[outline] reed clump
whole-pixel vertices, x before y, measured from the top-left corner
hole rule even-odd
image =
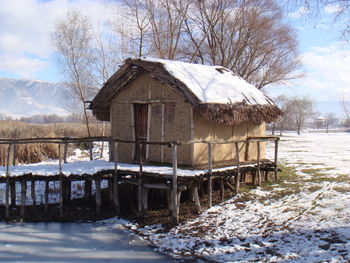
[[[87,133],[85,125],[81,123],[69,123],[47,124],[32,124],[16,121],[0,121],[0,138],[5,139],[45,138],[50,137],[86,137]],[[58,159],[58,144],[42,143],[32,143],[30,144],[20,144],[16,145],[16,163],[35,163],[51,159]],[[102,123],[94,123],[90,126],[92,136],[104,136],[109,135],[102,131]],[[8,145],[0,145],[0,165],[6,165]],[[109,130],[105,126],[103,130]],[[14,159],[12,155],[10,159]]]

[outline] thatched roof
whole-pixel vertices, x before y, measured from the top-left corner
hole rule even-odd
[[[103,120],[109,120],[109,111],[111,99],[124,87],[133,81],[142,74],[146,74],[168,85],[178,94],[191,104],[194,110],[201,114],[204,118],[226,124],[233,125],[246,121],[252,121],[257,124],[264,122],[272,122],[282,113],[272,101],[259,90],[241,78],[237,76],[231,71],[225,68],[217,66],[210,66],[158,59],[150,59],[140,58],[138,59],[127,59],[117,72],[107,81],[93,100],[90,107],[98,119]]]

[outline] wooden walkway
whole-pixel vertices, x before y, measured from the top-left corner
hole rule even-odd
[[[263,179],[269,180],[269,173],[273,173],[274,179],[278,179],[277,155],[278,151],[278,137],[251,137],[246,140],[222,142],[192,141],[184,143],[174,142],[141,142],[120,140],[112,137],[94,137],[92,138],[43,138],[12,140],[0,139],[0,144],[8,144],[5,176],[0,176],[0,184],[5,184],[5,218],[10,218],[10,206],[16,205],[16,184],[21,184],[20,215],[25,218],[28,181],[30,186],[30,193],[33,205],[37,204],[35,185],[41,181],[45,182],[45,190],[44,207],[47,212],[49,204],[50,182],[59,182],[59,204],[60,216],[63,216],[67,201],[71,199],[71,190],[72,182],[79,181],[84,181],[84,198],[92,198],[92,184],[94,180],[95,190],[96,214],[100,215],[102,206],[101,189],[101,181],[105,179],[108,183],[108,197],[113,206],[116,216],[120,211],[119,189],[124,184],[136,185],[137,189],[138,211],[148,210],[148,189],[166,190],[169,194],[168,205],[173,223],[177,225],[179,218],[179,205],[181,193],[189,190],[198,210],[201,210],[198,191],[199,187],[205,185],[208,196],[208,207],[212,206],[213,181],[219,182],[221,195],[223,199],[225,185],[239,194],[240,183],[246,181],[247,174],[251,175],[252,183],[261,184]],[[15,164],[16,145],[29,143],[51,143],[58,144],[58,153],[59,159],[57,167],[57,173],[51,175],[27,173],[17,175],[11,174],[11,164]],[[80,174],[64,174],[63,169],[67,159],[67,151],[69,143],[88,143],[89,147],[90,160],[93,160],[92,149],[93,142],[103,142],[114,144],[113,160],[109,168],[101,170],[93,174],[86,173]],[[149,164],[145,164],[141,158],[138,164],[124,166],[118,162],[118,143],[167,145],[172,151],[172,165],[168,167],[160,167],[161,171],[155,172]],[[206,170],[189,170],[179,169],[177,163],[177,150],[180,145],[190,143],[204,143],[208,145],[208,166]],[[235,162],[231,166],[220,168],[213,168],[212,147],[216,144],[233,144],[237,153]],[[239,143],[257,143],[257,155],[256,160],[242,163],[239,159]],[[260,143],[272,140],[275,148],[273,161],[261,159]],[[137,148],[141,150],[142,146]]]

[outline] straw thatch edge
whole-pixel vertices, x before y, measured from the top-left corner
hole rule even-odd
[[[273,105],[249,105],[242,103],[234,103],[232,104],[200,104],[195,107],[195,109],[203,118],[227,125],[237,125],[243,122],[249,121],[255,124],[260,124],[263,122],[270,123],[276,121],[278,117],[282,115],[283,113],[277,106]]]

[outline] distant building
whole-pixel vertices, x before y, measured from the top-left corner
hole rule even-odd
[[[91,103],[91,108],[97,119],[111,122],[111,135],[120,139],[144,141],[176,141],[187,142],[193,140],[221,141],[245,139],[250,136],[265,136],[265,123],[274,121],[281,113],[275,104],[259,90],[227,69],[219,66],[210,66],[165,60],[140,58],[141,59],[127,59],[118,71],[107,81]],[[207,144],[184,144],[178,148],[178,160],[179,164],[195,167],[206,165],[208,161]],[[164,163],[171,163],[171,152],[168,147],[148,145],[142,152],[143,158],[149,162]],[[213,154],[214,166],[221,166],[232,162],[235,157],[234,145],[230,144],[214,145]],[[132,162],[139,159],[138,145],[120,144],[118,148],[120,162]],[[249,160],[256,157],[256,144],[250,145],[248,151],[241,151],[240,160]],[[242,148],[247,146],[240,144]],[[261,155],[264,156],[264,148]]]

